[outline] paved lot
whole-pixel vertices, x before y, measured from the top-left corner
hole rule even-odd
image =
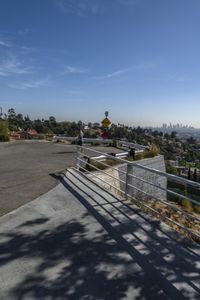
[[[67,167],[74,165],[76,147],[72,145],[58,144],[54,144],[49,142],[39,141],[16,141],[18,142],[0,143],[0,216],[5,214],[22,205],[32,200],[53,188],[58,182],[56,178],[52,175],[58,172],[67,169]],[[95,147],[96,150],[111,152],[117,151],[116,149],[108,147]]]
[[[18,142],[5,143],[7,144],[0,143],[0,216],[32,200],[51,189],[57,184],[57,180],[51,175],[57,171],[65,169],[74,164],[75,154],[75,146],[67,146],[60,144],[53,144],[48,142],[26,141],[16,141]]]

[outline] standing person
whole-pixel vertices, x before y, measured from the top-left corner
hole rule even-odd
[[[83,137],[84,135],[82,130],[80,130],[78,137],[78,145],[81,146],[83,145]]]

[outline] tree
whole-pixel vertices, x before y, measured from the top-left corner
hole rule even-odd
[[[8,130],[8,124],[7,120],[0,119],[0,141],[9,141]]]
[[[9,109],[8,110],[8,119],[14,119],[16,116],[15,109],[11,108]]]
[[[196,142],[195,138],[193,138],[192,136],[187,139],[188,144],[196,144]]]
[[[197,181],[197,169],[195,168],[193,175],[193,181]]]
[[[177,134],[177,132],[176,131],[172,131],[171,134],[171,139],[175,139]]]
[[[188,173],[188,180],[192,179],[191,178],[191,170],[189,166]]]
[[[83,126],[83,122],[80,120],[79,119],[78,124],[78,125],[81,130]]]
[[[55,125],[56,121],[56,118],[54,116],[50,116],[49,118],[49,122],[52,123],[54,123]]]
[[[167,133],[165,133],[164,136],[165,139],[169,140],[170,139],[170,135]]]

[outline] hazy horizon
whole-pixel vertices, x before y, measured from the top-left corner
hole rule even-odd
[[[166,1],[154,0],[110,0],[45,0],[41,1],[27,0],[1,0],[0,5],[0,86],[1,90],[0,105],[5,113],[11,106],[18,112],[30,115],[31,118],[55,116],[58,121],[65,120],[100,122],[103,118],[105,110],[110,111],[110,118],[113,123],[122,123],[133,126],[160,126],[164,123],[181,123],[200,128],[200,120],[199,116],[200,106],[200,83],[200,62],[199,58],[200,48],[199,32],[200,24],[199,12],[200,4],[199,0],[170,0]]]

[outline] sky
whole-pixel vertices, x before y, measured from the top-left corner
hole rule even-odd
[[[178,123],[187,124],[200,128],[200,0],[0,0],[0,105],[5,113],[11,107],[17,111],[33,118],[46,118],[52,115],[58,120],[99,122],[103,119],[105,110],[109,111],[109,119],[115,123],[122,123],[133,126],[156,126],[165,123]]]

